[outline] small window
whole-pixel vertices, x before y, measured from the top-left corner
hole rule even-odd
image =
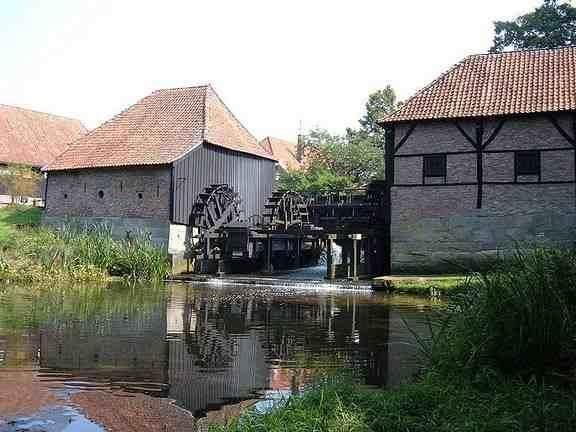
[[[98,193],[98,197],[101,199],[105,198],[104,197],[104,193],[101,189]]]
[[[123,190],[123,181],[120,181],[119,188],[120,186],[120,192],[124,191]]]
[[[64,193],[63,196],[64,199],[67,199],[68,198],[68,194],[66,193]]]
[[[446,155],[442,154],[443,155],[434,155],[424,156],[423,161],[423,171],[424,177],[446,177]]]
[[[87,185],[88,184],[84,183],[84,193],[88,192],[87,191]]]
[[[144,193],[140,192],[138,194],[138,199],[143,199],[143,194]]]
[[[516,176],[540,176],[540,151],[519,151],[515,153],[515,158]]]

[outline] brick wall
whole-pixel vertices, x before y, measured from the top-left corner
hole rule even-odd
[[[45,215],[51,217],[60,216],[145,218],[168,221],[169,217],[170,195],[170,169],[166,166],[154,168],[97,169],[64,172],[50,172],[48,176],[48,182]]]
[[[395,185],[392,189],[392,204],[391,234],[393,271],[416,271],[425,267],[435,267],[458,258],[468,258],[480,254],[511,249],[519,242],[537,242],[570,243],[575,240],[576,210],[574,176],[574,150],[568,149],[571,145],[562,137],[547,118],[543,116],[511,119],[506,122],[496,139],[487,147],[483,157],[484,182],[481,208],[477,210],[476,155],[472,147],[452,122],[431,122],[419,124],[399,151],[395,161]],[[514,150],[530,150],[541,149],[541,184],[514,184]],[[423,154],[445,153],[470,152],[457,154],[447,154],[447,185],[422,185]],[[474,122],[463,120],[460,124],[470,136],[474,136]],[[485,136],[489,136],[499,121],[487,121]],[[559,115],[559,123],[569,130],[569,119],[567,115]],[[396,140],[401,139],[408,126],[399,126],[396,131]],[[537,178],[518,178],[518,181],[537,181]],[[547,184],[542,182],[567,182],[555,184]]]

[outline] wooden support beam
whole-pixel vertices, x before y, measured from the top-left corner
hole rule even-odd
[[[409,128],[405,134],[399,141],[397,145],[395,145],[393,153],[395,154],[405,143],[409,138],[411,136],[417,125],[417,123],[413,123]]]

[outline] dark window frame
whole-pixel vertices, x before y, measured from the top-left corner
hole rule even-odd
[[[515,182],[517,182],[519,176],[528,176],[537,177],[539,182],[541,181],[541,171],[542,167],[541,158],[541,152],[538,150],[523,150],[514,152],[514,172]]]
[[[422,168],[423,184],[426,184],[426,179],[433,178],[443,178],[445,183],[447,176],[447,156],[444,152],[439,154],[430,154],[422,156]]]

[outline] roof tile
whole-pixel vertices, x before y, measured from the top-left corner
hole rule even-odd
[[[158,90],[144,98],[74,143],[55,161],[47,167],[47,171],[103,167],[158,165],[171,163],[205,141],[217,146],[269,159],[274,159],[258,145],[257,141],[232,114],[209,85],[193,87]]]
[[[37,167],[41,167],[51,162],[66,149],[68,144],[87,132],[85,128],[80,121],[50,114],[0,104],[0,163],[16,163],[29,165]]]
[[[411,98],[395,112],[383,118],[381,123],[389,123],[418,120],[507,115],[575,110],[576,106],[575,88],[576,74],[576,46],[556,49],[518,51],[494,54],[475,55],[468,57],[434,81]]]

